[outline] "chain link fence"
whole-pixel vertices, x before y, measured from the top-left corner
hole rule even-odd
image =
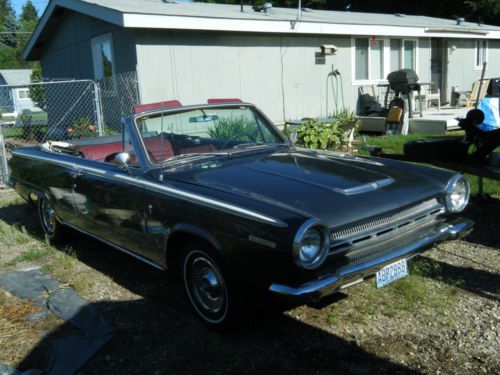
[[[89,80],[65,80],[13,85],[0,85],[0,187],[7,179],[7,156],[6,149],[23,146],[28,146],[47,141],[58,141],[118,134],[121,132],[121,119],[133,113],[133,106],[140,104],[137,77],[137,73],[133,71],[109,77],[99,81]]]

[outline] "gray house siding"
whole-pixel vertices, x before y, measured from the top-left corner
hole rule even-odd
[[[92,52],[92,39],[106,34],[111,34],[115,75],[136,70],[135,37],[133,30],[127,29],[78,13],[70,11],[65,11],[58,28],[49,42],[43,49],[42,59],[42,68],[45,79],[95,79]],[[86,117],[96,125],[97,122],[93,89],[89,90],[86,83],[76,83],[61,86],[60,84],[45,86],[45,91],[49,125],[61,128],[66,128]],[[120,128],[121,118],[125,114],[119,106],[125,99],[121,100],[117,97],[124,94],[118,90],[107,92],[101,97],[104,112],[104,119],[106,126],[116,130]],[[75,100],[79,101],[77,107],[74,106]]]
[[[91,44],[91,39],[111,32],[113,42],[114,64],[117,73],[121,73],[136,70],[136,56],[133,30],[122,28],[76,12],[65,11],[58,28],[48,44],[43,48],[42,63],[43,74],[47,78],[68,79],[89,79],[94,78]]]
[[[220,97],[236,97],[257,104],[275,121],[327,114],[326,91],[328,73],[334,68],[340,70],[343,80],[345,105],[355,102],[354,91],[351,85],[351,39],[346,37],[258,35],[252,34],[235,34],[211,32],[201,33],[195,32],[152,30],[138,30],[136,34],[138,67],[142,102],[151,102],[174,98],[186,104],[206,102],[207,98]],[[321,44],[333,44],[340,48],[335,56],[327,56],[324,64],[316,64],[315,57]],[[334,110],[331,88],[329,88],[328,114]]]
[[[353,84],[351,36],[291,36],[224,33],[153,30],[137,30],[136,35],[138,67],[142,102],[152,102],[175,98],[186,104],[204,102],[211,97],[236,97],[257,104],[276,122],[306,117],[328,116],[344,106],[356,110],[359,85]],[[423,38],[418,41],[418,70],[421,81],[429,82],[430,78],[430,38]],[[323,63],[315,60],[322,44],[333,44],[339,48],[335,56],[326,56]],[[328,74],[337,68],[342,76],[335,78]],[[334,100],[338,90],[336,105]]]
[[[449,62],[448,67],[448,92],[451,93],[452,86],[458,87],[458,91],[471,91],[473,82],[481,77],[481,69],[474,69],[475,61],[475,40],[452,39],[448,41],[448,58]],[[488,62],[485,77],[488,78],[500,77],[500,64],[496,63],[500,60],[500,41],[496,40],[488,40]],[[457,47],[452,52],[452,46]]]

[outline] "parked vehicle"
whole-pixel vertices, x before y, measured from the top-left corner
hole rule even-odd
[[[16,149],[10,162],[12,184],[21,196],[38,204],[38,213],[42,228],[51,240],[60,239],[67,227],[92,236],[157,268],[179,272],[193,308],[202,319],[214,326],[230,321],[250,293],[265,293],[299,303],[320,299],[375,275],[378,287],[407,275],[407,260],[438,242],[464,236],[472,230],[473,222],[455,215],[466,207],[469,197],[469,184],[462,176],[443,170],[389,160],[295,147],[255,105],[235,101],[192,106],[178,106],[146,111],[124,119],[124,135],[62,142],[48,142],[36,147]]]

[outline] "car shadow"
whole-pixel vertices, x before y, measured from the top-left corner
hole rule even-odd
[[[454,286],[488,299],[495,301],[500,301],[500,275],[485,270],[468,267],[462,267],[428,258],[421,255],[418,259],[420,266],[425,269],[424,276],[430,278],[437,279],[451,286]]]
[[[143,374],[147,373],[158,374],[300,374],[320,373],[325,374],[417,374],[409,368],[369,353],[360,347],[333,334],[283,315],[248,322],[242,328],[233,331],[219,332],[209,328],[185,310],[172,307],[171,301],[151,301],[143,299],[134,301],[112,302],[101,302],[93,304],[110,323],[118,327],[115,337],[89,362],[84,366],[82,372],[88,374]],[[53,340],[72,333],[70,325],[66,323],[43,338],[33,350],[22,360],[19,369],[24,370],[34,368],[47,369]]]
[[[464,239],[468,242],[473,243],[493,248],[500,250],[500,231],[497,229],[500,222],[500,199],[491,197],[493,198],[485,200],[477,198],[472,199],[471,203],[467,209],[462,215],[471,219],[475,222],[475,227],[471,234]]]
[[[248,374],[253,373],[291,374],[300,373],[345,374],[411,374],[416,372],[407,367],[371,353],[356,344],[327,331],[275,312],[265,315],[267,301],[262,301],[261,312],[247,317],[231,330],[219,331],[210,328],[196,317],[188,303],[181,285],[173,276],[158,270],[89,237],[75,233],[69,237],[65,245],[55,246],[62,251],[67,245],[72,248],[78,260],[110,278],[117,284],[135,294],[138,298],[125,301],[106,301],[92,303],[117,330],[115,337],[82,369],[83,373],[130,374],[149,373],[160,374],[181,373],[185,374],[230,373]],[[22,370],[36,368],[44,370],[49,365],[53,341],[72,332],[73,328],[68,322],[56,330],[45,335],[32,351],[24,358],[18,367]],[[0,208],[0,219],[8,223],[26,227],[28,232],[38,238],[42,238],[42,233],[38,226],[35,213],[28,204]]]

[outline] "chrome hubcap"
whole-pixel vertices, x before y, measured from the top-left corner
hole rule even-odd
[[[192,260],[189,266],[187,283],[194,302],[199,308],[203,309],[202,313],[207,314],[211,317],[219,315],[224,310],[227,296],[223,278],[217,267],[207,258],[203,256],[198,256]]]
[[[48,202],[44,199],[42,202],[41,212],[42,216],[42,220],[44,227],[49,234],[53,234],[55,232],[56,222],[56,218],[54,210],[52,208]]]

